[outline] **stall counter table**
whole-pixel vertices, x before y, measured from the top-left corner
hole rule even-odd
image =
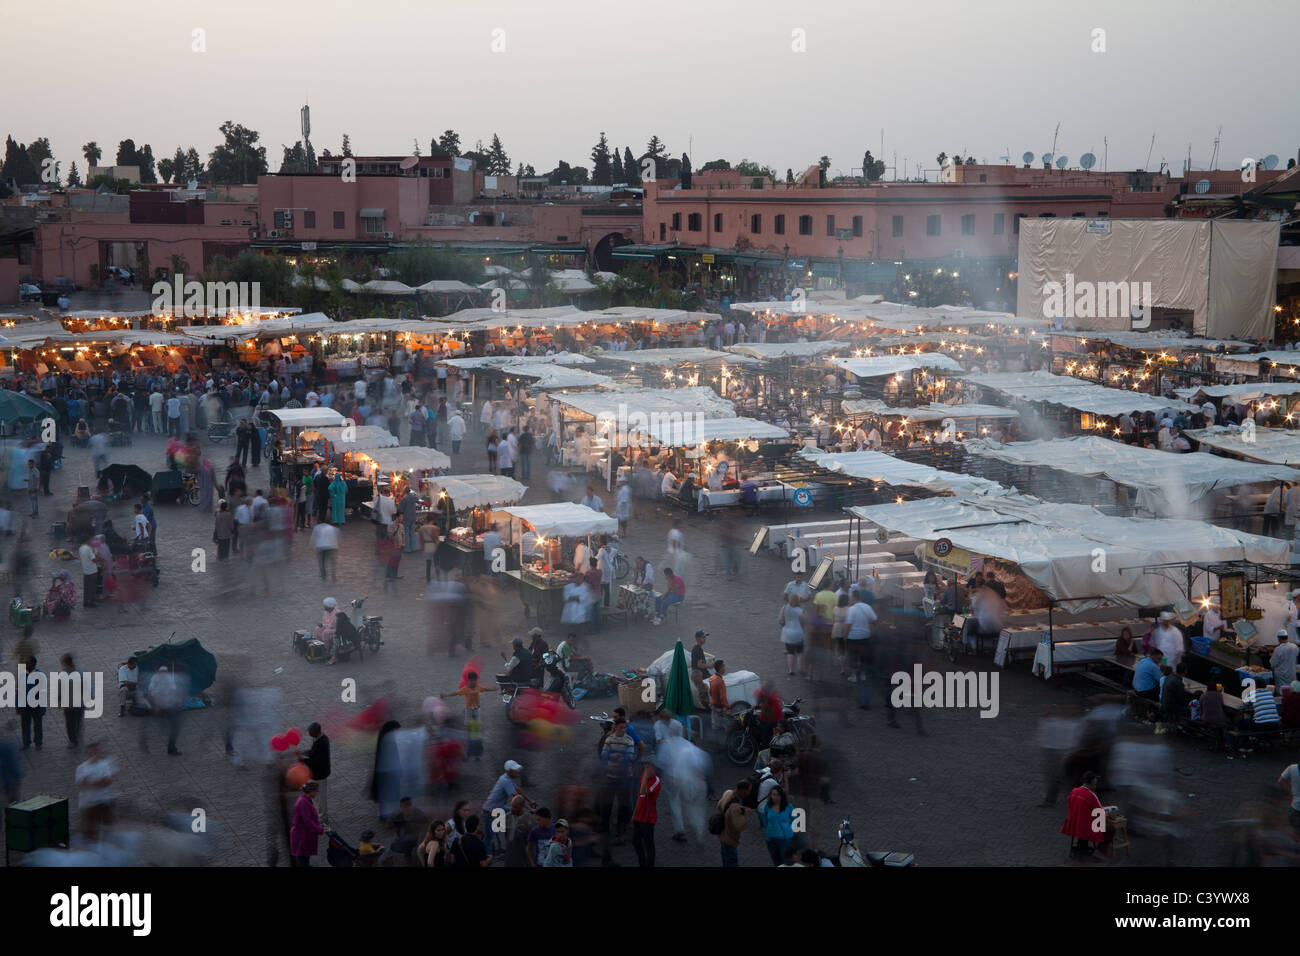
[[[478,575],[485,572],[486,568],[482,546],[477,544],[471,545],[460,542],[454,539],[448,538],[448,544],[455,549],[459,557],[459,565],[462,576]],[[512,574],[517,572],[507,572]]]
[[[547,584],[531,573],[517,569],[504,571],[505,576],[518,582],[521,602],[527,619],[534,617],[542,627],[559,624],[564,602],[564,584]]]

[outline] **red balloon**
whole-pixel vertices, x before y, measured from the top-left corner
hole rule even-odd
[[[298,763],[289,768],[285,777],[286,783],[291,787],[295,789],[299,789],[311,779],[310,770],[305,764]]]
[[[290,728],[284,736],[284,738],[290,746],[297,746],[300,742],[302,738],[301,731],[297,728]]]
[[[278,752],[282,752],[288,749],[290,745],[284,736],[280,735],[276,735],[271,740],[271,745],[274,750]]]

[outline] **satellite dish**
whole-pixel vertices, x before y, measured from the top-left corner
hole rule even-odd
[[[1068,164],[1068,156],[1058,156],[1055,162],[1056,168],[1064,170]]]
[[[1089,152],[1082,155],[1080,159],[1080,166],[1086,170],[1093,168],[1095,166],[1096,158],[1094,154]]]
[[[1033,162],[1034,158],[1034,154],[1030,151],[1025,151],[1022,156],[1022,162],[1027,164]]]
[[[1195,185],[1195,192],[1198,194],[1204,194],[1208,193],[1211,187],[1211,182],[1207,179],[1200,179]]]
[[[1278,165],[1279,159],[1276,154],[1270,154],[1262,160],[1263,167],[1267,170],[1272,170]]]
[[[408,170],[416,167],[419,163],[419,158],[414,156],[403,159],[399,164],[399,168],[402,170]]]
[[[1053,154],[1049,152],[1043,154],[1041,158],[1042,162],[1049,165],[1053,158]]]

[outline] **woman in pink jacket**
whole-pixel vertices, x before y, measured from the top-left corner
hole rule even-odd
[[[308,781],[302,788],[302,794],[297,800],[294,806],[290,834],[291,866],[310,867],[310,857],[317,855],[318,836],[329,832],[329,828],[324,826],[320,822],[315,805],[315,801],[319,788],[317,781]]]

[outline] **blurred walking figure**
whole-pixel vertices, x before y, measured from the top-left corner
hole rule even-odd
[[[315,805],[315,800],[319,790],[315,781],[309,781],[301,787],[302,793],[295,803],[290,833],[290,842],[291,864],[296,867],[310,867],[310,857],[317,855],[319,835],[330,833],[329,828],[321,824]]]
[[[454,655],[458,646],[463,642],[467,653],[473,650],[473,640],[469,626],[470,592],[460,580],[430,581],[426,588],[426,612],[428,623],[428,649],[431,654],[437,648],[445,645],[449,656]]]
[[[111,825],[113,821],[113,807],[115,796],[113,786],[116,770],[114,762],[105,753],[101,742],[93,742],[87,746],[86,759],[76,767],[74,780],[77,791],[77,802],[82,815],[81,823],[82,831],[91,840],[97,839],[102,827]]]
[[[65,702],[64,709],[65,728],[69,743],[69,747],[75,749],[80,745],[82,731],[84,724],[84,706],[71,706]],[[77,671],[71,654],[64,654],[60,659],[61,670],[65,673],[71,675]]]
[[[182,676],[163,665],[149,682],[148,695],[153,708],[159,712],[166,722],[168,735],[167,750],[168,755],[180,756],[181,752],[176,746],[180,730],[181,714],[185,699],[186,683]],[[142,736],[142,749],[148,749]]]

